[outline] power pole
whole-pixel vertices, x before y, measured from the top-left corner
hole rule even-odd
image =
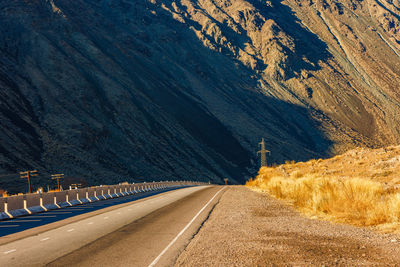
[[[269,153],[270,155],[270,151],[268,150],[266,150],[265,145],[265,141],[263,137],[262,140],[259,144],[261,146],[261,150],[257,152],[257,154],[261,154],[261,167],[267,166],[267,160],[266,153]]]
[[[57,187],[60,192],[60,185],[59,180],[64,178],[64,174],[52,174],[51,177],[51,179],[54,179],[52,180],[56,179],[57,181]]]
[[[38,175],[37,170],[31,170],[33,171],[28,171],[20,172],[20,178],[26,178],[28,180],[29,192],[30,194],[31,192],[31,183],[30,178]]]

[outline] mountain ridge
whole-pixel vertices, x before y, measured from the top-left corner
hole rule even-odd
[[[165,179],[196,179],[221,183],[223,177],[229,177],[233,183],[242,183],[257,170],[256,148],[261,137],[265,137],[272,154],[268,161],[278,163],[288,160],[304,160],[332,155],[357,146],[374,147],[398,144],[398,124],[399,98],[396,88],[400,80],[398,27],[399,6],[397,1],[383,4],[379,1],[288,1],[228,0],[133,1],[49,0],[0,2],[1,26],[0,40],[1,134],[0,173],[10,173],[37,167],[42,174],[36,185],[48,183],[48,174],[61,171],[70,175],[84,177],[92,184]],[[1,180],[0,187],[22,188],[22,182],[12,178]]]

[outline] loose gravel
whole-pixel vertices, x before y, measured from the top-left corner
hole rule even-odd
[[[176,261],[176,266],[324,266],[400,266],[400,236],[392,234],[381,234],[366,228],[335,224],[329,222],[305,218],[290,206],[265,194],[255,192],[243,186],[232,186],[227,189],[205,223]]]

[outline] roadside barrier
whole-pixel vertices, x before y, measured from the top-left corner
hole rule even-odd
[[[55,192],[54,197],[54,204],[58,206],[60,208],[64,208],[72,205],[69,202],[69,196],[68,191]]]
[[[6,197],[0,197],[0,220],[4,220],[28,215],[66,207],[79,205],[92,202],[104,200],[112,198],[117,198],[145,192],[177,187],[205,185],[207,183],[187,181],[170,181],[165,182],[159,182],[134,184],[130,184],[90,187],[86,188],[67,190],[56,192],[37,193]]]
[[[0,220],[8,219],[9,217],[5,212],[5,200],[4,198],[0,198]]]
[[[47,210],[53,210],[61,207],[57,205],[56,204],[56,192],[52,192],[54,193],[48,193],[42,194],[43,207]]]
[[[29,210],[27,208],[27,204],[26,195],[17,195],[19,196],[15,196],[7,197],[6,202],[7,200],[8,207],[7,211],[9,211],[5,213],[10,213],[7,215],[14,217],[22,216],[31,214]]]

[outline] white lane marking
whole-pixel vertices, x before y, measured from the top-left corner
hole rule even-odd
[[[93,223],[94,222],[89,222],[88,225],[92,225]]]
[[[52,212],[46,212],[46,214],[69,214],[73,212],[64,211],[60,212],[59,212],[56,211]]]
[[[108,219],[110,217],[107,216],[105,217],[104,218],[104,219]]]
[[[50,239],[51,238],[47,237],[40,240],[41,241],[45,241]]]
[[[16,249],[14,249],[4,252],[4,254],[8,254],[16,251]]]
[[[38,222],[42,220],[31,220],[23,219],[22,220],[18,220],[6,221],[2,222],[4,223],[8,223],[8,222],[12,223],[17,222]]]
[[[67,230],[67,232],[71,232],[75,230],[74,229],[71,229]]]
[[[117,212],[118,215],[122,213],[121,212]]]
[[[203,207],[192,219],[178,234],[153,261],[150,265],[149,263],[149,267],[151,267],[155,266],[160,259],[167,251],[178,239],[190,226],[202,212],[212,201],[225,187],[224,187],[218,191]]]
[[[46,216],[40,215],[36,216],[29,216],[29,218],[50,218],[57,217],[55,215],[51,215],[47,216],[46,214]]]

